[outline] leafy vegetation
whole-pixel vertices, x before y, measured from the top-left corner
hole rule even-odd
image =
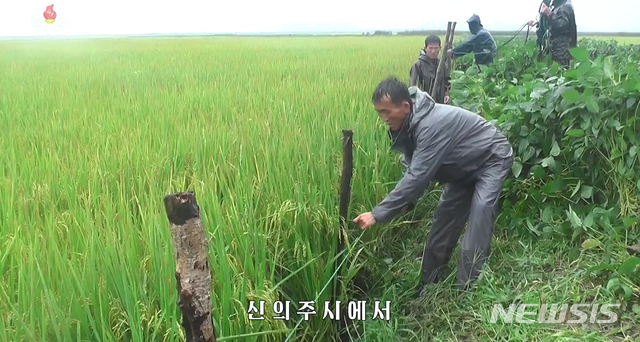
[[[386,133],[369,104],[374,85],[391,73],[407,78],[424,37],[329,37],[325,38],[225,38],[4,42],[0,63],[0,142],[4,152],[0,157],[0,341],[183,341],[177,308],[171,239],[161,200],[167,192],[194,189],[210,236],[214,317],[220,341],[332,341],[336,324],[324,317],[324,301],[330,301],[338,222],[337,189],[341,162],[340,129],[354,129],[354,168],[351,213],[369,210],[391,190],[401,173],[396,154],[389,151]],[[433,286],[427,298],[418,302],[412,298],[419,274],[420,255],[440,189],[435,185],[412,213],[388,225],[351,233],[344,275],[365,290],[351,286],[342,299],[367,301],[366,321],[354,321],[348,332],[358,341],[423,340],[559,340],[572,335],[574,340],[631,340],[638,337],[639,259],[626,254],[625,245],[638,242],[638,138],[636,123],[640,103],[637,47],[583,40],[575,51],[576,67],[566,72],[548,61],[537,61],[533,44],[515,40],[500,49],[500,61],[478,75],[470,55],[457,61],[452,94],[453,103],[495,120],[512,141],[517,162],[506,185],[491,258],[476,291],[457,293],[449,280]],[[619,323],[609,327],[487,324],[494,302],[624,302]],[[276,299],[292,301],[289,321],[274,320],[272,306]],[[372,320],[374,301],[391,301],[391,321]],[[248,300],[266,300],[264,321],[248,320]],[[306,322],[297,314],[298,302],[316,299],[316,313]]]
[[[633,340],[638,338],[637,322],[640,317],[640,258],[627,254],[626,246],[640,242],[639,215],[640,188],[638,154],[640,142],[638,109],[640,105],[640,81],[638,74],[640,51],[637,46],[623,46],[586,39],[572,52],[575,66],[567,71],[548,59],[538,60],[534,45],[516,41],[500,49],[497,63],[478,72],[470,56],[456,62],[452,94],[453,104],[474,111],[495,122],[508,136],[514,148],[515,160],[511,177],[505,184],[493,255],[487,271],[475,293],[457,294],[450,281],[435,285],[427,299],[417,304],[408,298],[397,305],[411,308],[409,313],[398,313],[406,340],[440,339],[445,340],[556,340],[573,336],[578,340]],[[494,303],[592,303],[622,303],[621,320],[612,326],[562,326],[487,324]],[[372,253],[387,256],[400,266],[391,269],[389,273],[408,278],[405,283],[417,282],[410,272],[418,273],[420,266],[416,259],[410,269],[406,269],[419,252],[426,235],[397,229],[394,236],[382,236],[385,250],[397,245],[399,250],[392,254],[376,250]],[[440,192],[435,190],[426,197],[422,219],[431,212]],[[412,251],[411,259],[401,256],[407,249]],[[419,240],[420,244],[401,245],[405,241]],[[377,295],[390,295],[383,288]],[[399,331],[387,331],[389,338]],[[400,291],[409,294],[409,287]]]
[[[637,272],[634,267],[640,264],[640,259],[632,256],[616,263],[612,258],[622,244],[635,243],[640,239],[638,220],[640,193],[638,150],[640,146],[640,127],[638,113],[640,106],[640,81],[638,74],[640,51],[637,46],[621,48],[592,41],[584,41],[572,51],[575,67],[566,71],[559,68],[557,64],[548,65],[548,61],[536,62],[532,50],[520,49],[519,53],[503,54],[499,63],[482,75],[482,81],[458,71],[456,104],[466,108],[476,108],[487,117],[495,120],[508,135],[516,154],[513,170],[514,177],[506,185],[503,217],[510,231],[527,231],[542,239],[561,239],[574,248],[570,254],[576,258],[582,249],[602,250],[607,260],[598,270],[618,267],[618,273],[611,275],[606,285],[606,289],[618,293],[627,301],[632,297],[634,280],[637,287]]]

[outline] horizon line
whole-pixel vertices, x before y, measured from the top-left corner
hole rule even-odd
[[[191,36],[196,37],[221,36],[334,36],[338,35],[345,36],[408,36],[417,35],[428,32],[438,34],[446,34],[446,30],[413,29],[397,30],[384,30],[383,29],[370,31],[289,31],[267,32],[203,32],[165,33],[116,33],[94,34],[55,34],[27,35],[0,36],[0,40],[38,39],[65,38],[82,38],[131,37],[149,37],[147,36],[162,37]],[[640,36],[640,31],[599,32],[597,31],[579,31],[578,35],[597,36]],[[491,30],[492,35],[501,35],[505,34],[509,35],[526,35],[526,31],[508,30]],[[531,30],[529,34],[535,34],[536,30]],[[377,31],[386,34],[375,34]],[[466,31],[461,34],[470,34]]]

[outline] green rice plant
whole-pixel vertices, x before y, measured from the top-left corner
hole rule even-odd
[[[0,125],[5,129],[1,136],[0,213],[0,252],[2,339],[8,341],[183,341],[176,301],[173,255],[169,227],[161,202],[164,195],[174,191],[195,190],[208,234],[213,282],[213,308],[218,338],[225,341],[244,334],[243,341],[282,341],[299,321],[295,307],[303,300],[331,301],[336,246],[338,190],[341,162],[341,128],[354,129],[355,168],[353,182],[352,210],[367,210],[387,193],[399,171],[397,163],[389,162],[384,130],[370,104],[370,96],[377,82],[391,73],[408,77],[408,68],[420,46],[420,38],[411,37],[400,40],[370,38],[273,38],[140,39],[3,42],[0,60]],[[316,305],[317,314],[297,325],[295,341],[331,340],[335,324],[323,317],[323,305]],[[292,300],[290,321],[273,320],[272,303],[277,300]],[[249,301],[266,300],[265,321],[247,319]],[[358,263],[348,256],[346,274],[353,278]],[[385,41],[399,46],[393,53],[377,46]],[[347,252],[355,254],[357,244]]]

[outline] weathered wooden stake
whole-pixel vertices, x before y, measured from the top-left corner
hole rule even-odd
[[[447,44],[448,44],[447,48],[452,48],[454,37],[455,30],[457,23],[458,22],[453,22],[452,24],[451,31],[451,35]]]
[[[450,73],[450,63],[451,57],[446,53],[452,46],[456,22],[448,22],[447,29],[442,57],[439,62],[437,68],[436,75],[433,87],[431,93],[433,99],[438,103],[444,103],[444,92],[442,91],[445,78],[445,70],[448,66]]]
[[[450,49],[453,47],[453,43],[455,30],[457,23],[458,22],[453,22],[452,27],[452,33],[447,48]],[[454,70],[455,68],[455,59],[454,59],[450,57],[448,60],[449,71]],[[451,75],[446,75],[449,76]]]
[[[451,26],[451,22],[448,22],[446,34],[444,43],[443,48],[442,58],[440,59],[436,70],[436,74],[433,83],[429,92],[433,99],[438,103],[443,103],[437,100],[440,92],[439,86],[440,86],[439,80],[439,76],[442,72],[443,68],[444,60],[448,57],[446,52],[448,51],[447,47],[447,43],[449,40]]]
[[[353,144],[352,139],[353,135],[353,131],[349,130],[342,130],[342,143],[343,149],[342,153],[343,159],[343,165],[340,188],[339,201],[339,214],[340,216],[337,253],[342,253],[344,249],[344,240],[347,233],[348,211],[350,199],[351,185],[351,180],[353,172]],[[338,302],[342,286],[341,264],[345,257],[344,255],[340,255],[337,259],[335,264],[336,274],[338,281],[334,288],[334,303]],[[344,327],[344,319],[338,320],[338,340],[345,341],[346,337],[340,333]],[[347,316],[342,314],[343,310],[340,307],[341,316]]]
[[[169,221],[173,243],[176,266],[175,274],[179,298],[178,303],[182,316],[182,325],[185,331],[187,342],[216,342],[216,337],[212,317],[212,302],[210,294],[211,278],[207,256],[207,241],[194,191],[167,194],[164,198],[165,210]]]

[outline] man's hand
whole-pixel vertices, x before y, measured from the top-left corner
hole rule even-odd
[[[361,229],[366,229],[375,224],[376,224],[376,221],[371,212],[369,212],[361,214],[352,221],[356,224],[359,224]]]
[[[545,15],[550,16],[551,14],[551,8],[547,6],[547,5],[543,3],[541,9],[540,13],[545,14]]]
[[[444,103],[447,104],[449,104],[450,100],[450,96],[449,95],[445,95],[444,99]]]

